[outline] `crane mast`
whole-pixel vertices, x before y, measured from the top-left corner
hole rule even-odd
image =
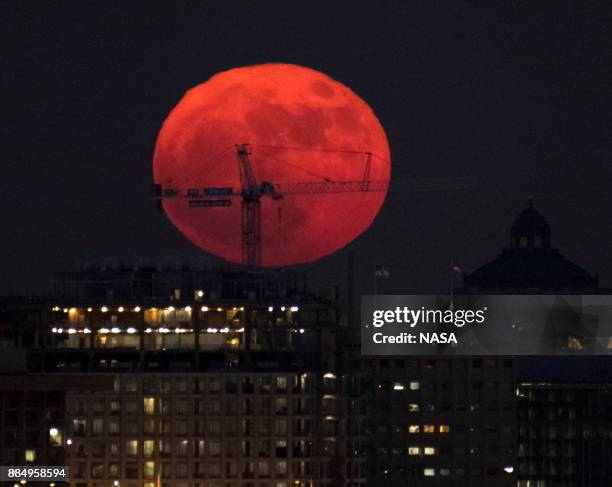
[[[241,192],[242,196],[241,209],[242,249],[242,262],[249,266],[259,266],[261,263],[261,204],[260,199],[262,194],[256,180],[249,156],[250,152],[249,148],[247,144],[240,144],[236,146],[238,159],[241,183]]]

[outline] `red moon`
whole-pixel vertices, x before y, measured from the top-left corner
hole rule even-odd
[[[236,150],[237,144],[249,144],[251,165],[258,182],[290,183],[362,180],[366,167],[366,153],[372,153],[369,176],[371,180],[390,180],[390,152],[385,132],[371,108],[349,88],[318,71],[292,64],[264,64],[232,69],[218,74],[187,92],[165,120],[156,143],[153,164],[154,182],[163,187],[172,187],[183,193],[190,188],[232,188],[239,193],[241,188],[240,167]],[[294,194],[278,199],[261,197],[261,267],[277,267],[314,261],[345,246],[367,229],[377,215],[386,195],[386,189],[376,192]],[[169,219],[190,241],[203,250],[235,263],[243,262],[241,202],[234,197],[231,206],[209,207],[190,207],[186,199],[163,198],[162,206]]]

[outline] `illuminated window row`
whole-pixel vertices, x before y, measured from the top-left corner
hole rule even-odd
[[[515,468],[511,465],[507,465],[502,468],[494,466],[490,466],[485,469],[478,467],[473,467],[468,469],[461,467],[453,469],[451,473],[451,468],[445,467],[424,467],[422,473],[424,477],[447,476],[452,474],[456,476],[464,476],[469,473],[470,476],[475,477],[482,476],[484,472],[488,476],[496,476],[502,474],[512,474]],[[519,482],[518,486],[530,487],[541,487],[540,484],[537,485],[534,483],[528,485]],[[389,470],[387,469],[383,470],[384,475],[389,474]]]
[[[407,388],[414,391],[416,390],[420,390],[420,382],[416,381],[411,381],[406,386],[404,383],[396,382],[393,385],[393,390],[396,391],[402,391],[406,389]],[[382,384],[378,384],[378,389],[381,390],[386,389],[385,384],[380,383]]]
[[[178,327],[176,328],[161,327],[154,329],[149,327],[143,330],[146,333],[178,333],[193,333],[195,329]],[[122,333],[135,334],[139,331],[136,327],[129,327],[125,329],[114,327],[108,328],[104,327],[94,331],[100,334],[118,334]],[[61,334],[72,334],[79,333],[88,334],[92,333],[92,330],[88,328],[79,329],[73,328],[52,327],[52,333]],[[219,328],[208,327],[208,328],[199,330],[200,332],[213,333],[240,333],[245,331],[244,327],[236,329],[230,329],[229,327]],[[304,333],[305,329],[295,329],[291,331]]]
[[[186,394],[190,393],[227,394],[271,394],[275,393],[282,394],[289,392],[299,393],[306,390],[311,390],[315,378],[313,374],[302,373],[285,375],[270,374],[240,375],[225,374],[219,375],[206,375],[189,379],[185,378],[151,377],[124,376],[115,378],[114,389],[115,393],[155,393],[159,392],[165,394],[169,393]],[[323,376],[327,380],[332,380],[337,376],[329,371]],[[333,399],[333,394],[327,394],[324,399]]]
[[[441,476],[446,476],[450,475],[450,469],[448,468],[437,468],[439,469],[431,468],[424,468],[423,473],[423,475],[427,477],[431,477],[436,476],[436,473]]]
[[[120,313],[132,311],[138,313],[144,309],[140,306],[136,306],[129,309],[123,306],[112,309],[107,306],[102,306],[98,308],[103,313],[115,311]],[[55,306],[50,309],[54,312],[73,313],[85,310],[88,312],[94,312],[94,307],[80,308],[71,307],[69,308],[63,308],[59,306]],[[145,309],[147,311],[160,310],[173,312],[181,309],[188,312],[192,311],[192,306],[187,306],[180,308],[176,308],[173,306],[169,306],[164,308],[158,308],[154,307]],[[299,311],[299,307],[294,305],[289,307],[283,306],[276,308],[272,306],[267,307],[269,312],[274,312],[275,310],[297,312]],[[244,311],[246,308],[242,307],[231,307],[227,308],[223,307],[212,308],[218,311],[230,310],[235,311]],[[212,309],[207,306],[202,306],[201,311],[206,312]]]
[[[436,425],[430,424],[424,424],[422,430],[425,433],[435,433],[437,429],[438,433],[450,433],[450,425],[439,425],[437,428]],[[408,433],[420,433],[421,429],[420,425],[408,425]]]
[[[408,447],[408,455],[415,456],[421,455],[421,450],[424,455],[425,455],[429,456],[438,454],[437,453],[437,451],[435,447],[428,447],[410,446],[412,447]]]

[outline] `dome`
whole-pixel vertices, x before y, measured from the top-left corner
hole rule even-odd
[[[582,290],[598,288],[598,277],[591,275],[581,267],[567,259],[556,249],[551,248],[551,231],[547,219],[534,208],[533,202],[530,198],[527,208],[521,211],[512,224],[510,235],[510,248],[503,249],[502,253],[494,260],[484,265],[470,274],[464,274],[464,285],[466,289],[495,290],[526,290],[530,289],[547,290]]]
[[[550,248],[551,244],[551,234],[550,227],[546,218],[538,211],[534,207],[531,197],[528,201],[528,207],[519,214],[514,221],[511,228],[511,248]]]
[[[505,249],[497,259],[484,265],[469,275],[464,275],[465,287],[487,289],[526,290],[530,289],[547,290],[569,290],[592,289],[597,287],[597,276],[592,276],[584,269],[562,256],[557,249]]]

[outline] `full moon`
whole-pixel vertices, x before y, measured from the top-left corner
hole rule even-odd
[[[281,187],[288,184],[294,187],[313,187],[313,183],[324,183],[318,191],[297,192],[276,197],[262,196],[260,200],[260,266],[277,267],[314,261],[347,245],[369,227],[380,209],[386,196],[386,188],[376,191],[335,192],[324,189],[340,182],[372,180],[388,182],[390,177],[390,151],[384,130],[370,107],[350,89],[321,72],[292,64],[264,64],[232,69],[220,73],[189,90],[170,113],[163,124],[156,143],[153,161],[154,182],[162,188],[172,188],[179,197],[195,189],[203,192],[205,188],[233,188],[233,197],[217,196],[217,200],[225,202],[214,206],[191,206],[187,197],[162,198],[163,210],[174,225],[197,247],[231,262],[244,263],[243,222],[241,191],[241,167],[237,147],[244,144],[249,148],[249,160],[257,183],[270,182]]]

